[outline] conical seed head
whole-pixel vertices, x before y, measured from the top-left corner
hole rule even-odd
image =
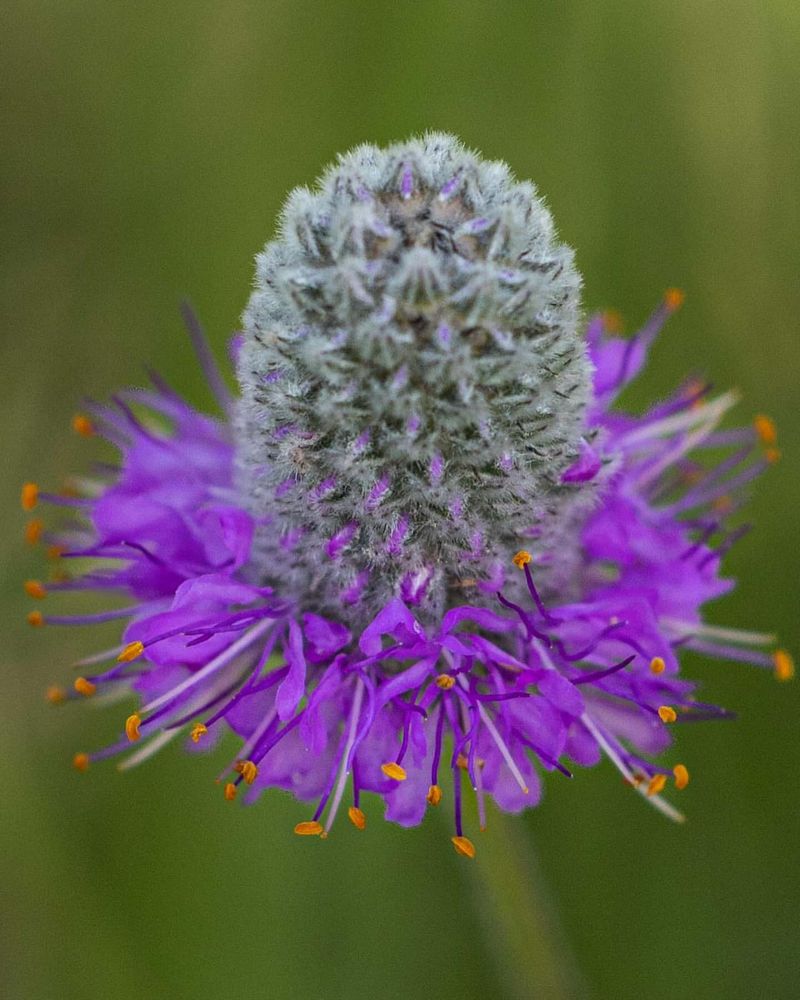
[[[439,609],[473,580],[493,581],[522,542],[545,562],[550,551],[564,555],[565,526],[574,516],[578,488],[561,484],[561,474],[577,457],[590,386],[590,371],[579,330],[579,279],[570,249],[555,240],[552,218],[530,183],[517,183],[503,163],[483,161],[450,136],[435,134],[388,148],[358,147],[326,171],[315,190],[298,189],[289,196],[278,236],[258,257],[256,287],[244,316],[245,342],[238,365],[242,394],[237,430],[240,485],[261,525],[257,549],[263,579],[277,578],[306,607],[317,610],[351,607],[355,617],[375,610],[394,594],[413,604]]]

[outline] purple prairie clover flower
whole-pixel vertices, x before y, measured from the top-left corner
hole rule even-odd
[[[72,691],[50,688],[51,702],[107,690],[140,699],[113,746],[74,756],[76,768],[132,750],[119,766],[138,765],[175,737],[202,750],[227,728],[242,744],[225,775],[224,796],[252,801],[274,786],[314,805],[295,832],[326,837],[341,811],[362,831],[377,795],[389,820],[411,827],[441,803],[453,810],[453,847],[465,857],[475,856],[461,816],[464,795],[475,796],[480,827],[486,824],[487,799],[513,813],[539,802],[544,771],[566,776],[608,757],[630,786],[671,819],[682,816],[662,794],[669,782],[685,788],[690,771],[662,762],[676,723],[729,718],[730,712],[698,699],[696,685],[679,671],[683,648],[772,670],[781,681],[793,676],[793,662],[770,635],[707,624],[703,607],[734,585],[720,575],[723,556],[747,529],[737,518],[748,486],[777,456],[775,426],[763,415],[746,427],[721,426],[736,397],[692,380],[639,416],[615,408],[617,396],[644,366],[649,348],[683,294],[671,289],[639,332],[622,339],[608,314],[581,321],[578,274],[532,184],[516,182],[503,164],[483,161],[448,136],[433,134],[382,150],[366,145],[339,159],[314,190],[296,190],[287,200],[278,237],[258,256],[256,286],[232,348],[240,392],[232,397],[192,314],[185,318],[221,416],[201,414],[155,374],[149,388],[126,390],[74,419],[76,433],[105,438],[120,453],[117,464],[100,464],[67,496],[24,485],[21,506],[61,508],[53,526],[30,519],[25,537],[45,543],[56,568],[51,582],[27,581],[25,590],[36,601],[60,591],[87,590],[116,597],[112,609],[67,617],[31,611],[31,625],[123,622],[119,645],[83,659]]]

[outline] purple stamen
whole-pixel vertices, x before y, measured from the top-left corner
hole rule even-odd
[[[438,771],[442,752],[445,717],[444,698],[441,698],[436,727],[434,750],[431,769],[431,785],[438,785]]]
[[[628,666],[635,658],[635,655],[632,655],[612,666],[601,670],[571,678],[572,684],[579,685],[589,683],[594,683],[608,676],[612,675]]]
[[[460,768],[454,764],[452,768],[453,772],[454,810],[454,816],[456,835],[460,837],[463,836],[461,806],[461,779]]]
[[[98,624],[130,617],[146,610],[147,605],[134,605],[129,607],[91,614],[68,616],[44,616],[44,623],[52,625],[65,625],[63,626]]]
[[[698,563],[698,570],[704,569],[706,565],[715,560],[721,560],[734,545],[752,529],[752,525],[748,524],[744,524],[731,533],[714,551],[710,552]]]
[[[497,596],[500,603],[505,607],[516,612],[525,628],[528,639],[535,638],[541,641],[549,648],[552,644],[550,638],[545,633],[539,632],[533,624],[532,620],[528,614],[518,605],[512,602],[505,597],[502,592],[498,591]]]
[[[216,362],[203,329],[194,311],[187,301],[181,304],[181,313],[194,350],[203,373],[214,397],[224,413],[230,415],[233,409],[233,400]]]
[[[39,501],[56,506],[76,508],[84,508],[91,507],[94,502],[91,498],[74,497],[44,492],[39,492],[38,497]]]
[[[546,622],[551,625],[558,624],[560,620],[549,613],[540,596],[536,588],[528,565],[526,563],[523,568],[528,589],[538,610]]]

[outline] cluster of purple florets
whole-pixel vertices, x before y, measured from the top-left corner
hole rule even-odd
[[[98,464],[76,493],[49,494],[25,483],[22,507],[51,504],[67,515],[52,529],[35,516],[25,528],[29,542],[45,541],[57,567],[50,583],[28,580],[25,590],[38,601],[53,591],[88,590],[123,598],[124,606],[77,616],[28,615],[31,625],[126,622],[119,645],[85,658],[71,692],[51,687],[50,700],[126,690],[141,700],[112,747],[74,756],[77,769],[133,749],[120,766],[139,764],[176,736],[204,750],[227,728],[241,739],[240,751],[225,773],[224,796],[251,801],[273,786],[315,805],[295,832],[326,837],[343,806],[357,829],[366,827],[369,792],[384,799],[386,819],[411,827],[442,802],[452,806],[455,850],[471,858],[476,850],[464,831],[462,796],[475,794],[480,827],[486,823],[486,798],[510,813],[538,803],[543,772],[593,766],[605,755],[630,785],[673,820],[682,816],[661,794],[669,782],[686,787],[689,769],[661,760],[675,723],[728,717],[729,712],[696,699],[694,684],[679,675],[682,648],[772,669],[781,681],[793,676],[792,660],[768,635],[706,624],[702,608],[733,585],[719,574],[724,554],[748,528],[737,520],[746,486],[778,457],[774,424],[765,416],[740,429],[720,426],[736,398],[692,381],[638,417],[613,408],[618,395],[643,367],[649,347],[683,295],[671,289],[639,333],[622,339],[608,314],[578,326],[578,275],[532,185],[516,183],[503,164],[485,163],[449,136],[432,135],[384,150],[362,146],[325,174],[318,192],[294,192],[284,214],[282,235],[263,252],[243,334],[231,343],[242,395],[233,399],[193,316],[187,312],[188,330],[222,417],[201,414],[157,375],[148,389],[128,390],[74,420],[77,433],[104,438],[119,451],[118,464]]]
[[[61,562],[91,559],[95,568],[80,576],[26,585],[32,597],[59,590],[88,589],[124,594],[131,602],[123,609],[67,618],[31,613],[31,624],[85,623],[128,618],[121,647],[86,659],[74,693],[87,696],[100,689],[130,688],[144,704],[128,718],[118,744],[74,758],[76,767],[130,750],[142,761],[171,737],[183,735],[202,747],[228,726],[244,741],[224,789],[230,799],[243,783],[248,801],[273,785],[317,806],[296,832],[326,835],[345,799],[351,821],[360,829],[367,823],[363,792],[378,793],[386,802],[386,818],[408,826],[420,823],[427,807],[449,798],[454,812],[454,845],[461,854],[475,853],[462,828],[462,783],[476,794],[481,825],[485,822],[485,797],[510,813],[537,804],[542,770],[572,776],[572,769],[609,757],[630,784],[673,819],[680,816],[660,795],[669,779],[680,789],[690,780],[686,766],[666,767],[655,758],[671,743],[670,726],[681,721],[725,717],[726,711],[695,700],[694,685],[678,675],[681,647],[774,669],[781,680],[793,673],[788,654],[762,649],[772,637],[704,625],[700,609],[732,585],[720,576],[721,557],[743,530],[725,526],[739,506],[739,491],[775,457],[774,427],[763,417],[748,429],[716,429],[732,398],[707,399],[707,387],[692,382],[639,418],[608,409],[621,389],[640,370],[649,344],[680,297],[671,291],[643,330],[628,340],[615,336],[602,316],[592,320],[586,333],[596,389],[590,427],[602,430],[602,455],[587,444],[569,476],[593,478],[606,458],[614,461],[599,502],[581,528],[584,590],[577,602],[544,604],[535,586],[535,565],[524,549],[508,557],[526,581],[525,601],[504,596],[449,608],[435,627],[423,626],[399,596],[390,599],[357,634],[341,622],[298,609],[275,588],[261,585],[249,557],[255,526],[232,488],[233,450],[229,422],[200,414],[157,377],[151,390],[126,392],[75,423],[80,433],[102,435],[120,450],[120,466],[97,472],[91,497],[42,494],[30,483],[22,491],[26,510],[41,502],[73,508],[76,518],[61,530],[43,531],[39,521],[28,523],[29,539],[43,538]],[[710,465],[703,457],[724,447],[729,456]],[[113,664],[97,672],[88,668],[105,660]],[[67,694],[52,688],[54,702]]]

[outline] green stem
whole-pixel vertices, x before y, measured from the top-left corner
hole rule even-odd
[[[508,1000],[574,1000],[588,995],[543,881],[524,819],[497,814],[491,818],[489,830],[476,838],[477,857],[465,866],[475,897],[476,912],[483,923],[487,944],[496,961],[499,981]]]

